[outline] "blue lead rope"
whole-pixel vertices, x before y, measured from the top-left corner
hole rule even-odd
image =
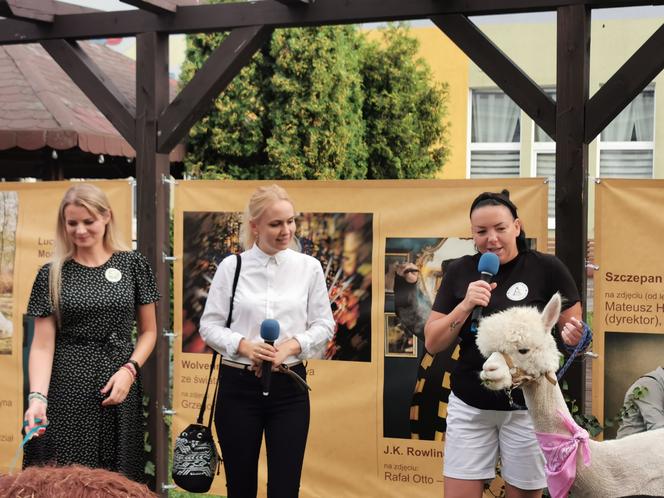
[[[37,425],[30,430],[26,434],[18,448],[11,463],[9,467],[9,474],[13,473],[15,469],[19,455],[21,451],[25,445],[38,431],[47,427],[47,425]],[[40,423],[42,419],[35,419],[35,422]],[[27,421],[24,421],[23,426],[27,426]]]
[[[583,333],[582,337],[576,346],[570,346],[563,344],[566,351],[570,356],[562,367],[558,371],[556,375],[558,382],[562,378],[574,359],[583,351],[587,349],[592,341],[592,332],[589,326],[583,321]]]

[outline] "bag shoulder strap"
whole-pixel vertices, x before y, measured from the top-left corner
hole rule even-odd
[[[204,415],[210,383],[219,353],[214,349],[210,366],[209,376],[206,388],[197,419],[197,424],[202,424],[203,422]],[[236,254],[236,266],[230,301],[229,311],[226,323],[226,327],[230,327],[232,318],[234,298],[240,273],[242,260],[240,254]],[[216,400],[217,391],[216,386],[213,393],[213,398],[210,412],[209,423],[208,425],[211,427]]]

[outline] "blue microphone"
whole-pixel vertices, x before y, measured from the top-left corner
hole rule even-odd
[[[278,321],[273,319],[265,319],[261,324],[260,331],[260,335],[264,342],[273,346],[275,341],[278,339],[280,331],[280,326]],[[268,396],[271,382],[272,362],[267,361],[263,361],[261,379],[262,391],[264,396]]]
[[[495,253],[487,252],[480,257],[478,264],[478,272],[480,272],[480,279],[488,283],[490,283],[493,277],[498,273],[500,262],[499,258]],[[471,332],[476,333],[479,320],[482,316],[482,306],[477,305],[474,309],[471,316]]]

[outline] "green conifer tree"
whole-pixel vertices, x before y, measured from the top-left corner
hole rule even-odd
[[[402,25],[391,25],[381,31],[381,40],[369,43],[364,51],[363,84],[365,93],[363,113],[366,125],[366,139],[369,149],[369,167],[367,178],[374,179],[427,178],[432,176],[443,167],[448,155],[447,123],[443,120],[447,114],[448,86],[434,81],[428,64],[423,59],[417,57],[418,40],[409,35],[408,28]]]
[[[385,28],[381,42],[369,42],[355,25],[275,30],[270,42],[263,47],[217,99],[212,110],[191,129],[189,136],[188,151],[185,161],[188,173],[197,178],[271,179],[341,179],[430,177],[443,166],[447,154],[446,117],[447,87],[433,82],[429,68],[424,61],[416,58],[417,42],[402,25]],[[226,34],[202,34],[188,36],[186,57],[181,76],[183,82],[189,81],[208,56],[225,38]]]

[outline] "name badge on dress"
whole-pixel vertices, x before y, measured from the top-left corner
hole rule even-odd
[[[514,284],[507,290],[506,295],[510,300],[515,301],[521,301],[526,298],[529,292],[529,288],[524,282],[518,282]]]
[[[110,282],[115,283],[121,280],[122,276],[122,274],[120,270],[111,267],[106,270],[105,274],[105,278]]]

